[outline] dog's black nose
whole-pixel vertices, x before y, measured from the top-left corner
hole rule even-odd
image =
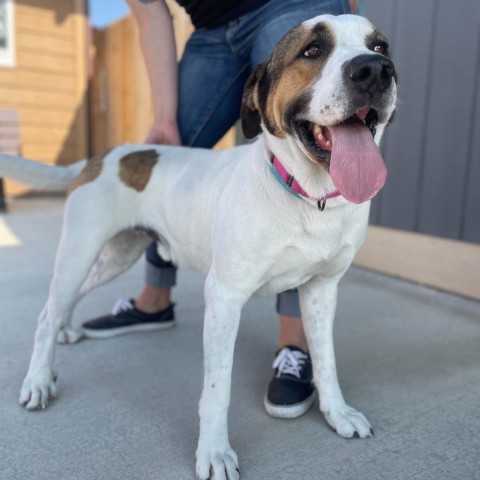
[[[355,86],[361,90],[372,93],[381,92],[390,86],[392,78],[396,75],[394,66],[390,59],[382,55],[364,54],[356,57],[346,63],[344,69],[344,75],[347,82]]]

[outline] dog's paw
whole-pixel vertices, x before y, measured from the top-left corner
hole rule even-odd
[[[345,404],[341,405],[343,406],[321,409],[327,422],[334,431],[340,436],[344,438],[364,438],[373,436],[374,432],[365,416],[360,412]]]
[[[41,408],[44,409],[48,406],[49,401],[57,396],[56,378],[52,371],[47,370],[34,374],[28,374],[23,383],[20,394],[19,403],[27,409],[29,410],[33,410]]]
[[[240,477],[238,463],[238,459],[236,454],[228,444],[224,448],[217,447],[209,447],[205,448],[199,446],[196,453],[197,460],[196,467],[197,480],[239,480]]]
[[[83,336],[83,331],[70,327],[67,328],[61,328],[57,335],[57,343],[62,344],[72,344],[78,342]]]

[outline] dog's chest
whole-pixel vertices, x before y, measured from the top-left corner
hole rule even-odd
[[[301,219],[296,226],[283,234],[285,240],[278,250],[264,275],[262,285],[257,294],[261,295],[274,293],[299,286],[315,276],[322,275],[326,277],[331,277],[341,273],[347,268],[364,239],[368,218],[368,206],[357,208],[353,216],[351,209],[344,209],[331,215],[325,215],[319,220],[318,216],[323,212],[309,212],[309,215]]]

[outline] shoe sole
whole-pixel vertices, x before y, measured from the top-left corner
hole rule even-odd
[[[94,330],[83,328],[82,329],[85,337],[95,339],[105,339],[128,334],[133,333],[138,333],[150,331],[161,330],[171,328],[176,325],[176,321],[172,320],[167,322],[167,321],[160,323],[149,323],[123,327],[113,329],[99,330]]]
[[[280,418],[296,418],[306,413],[310,409],[314,402],[316,397],[316,391],[314,390],[311,395],[302,402],[292,405],[284,406],[275,405],[268,401],[267,394],[264,398],[264,406],[268,414],[273,417]]]

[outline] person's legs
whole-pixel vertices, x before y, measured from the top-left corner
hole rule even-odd
[[[228,26],[207,30],[201,29],[194,32],[187,44],[179,66],[179,96],[178,125],[183,145],[187,146],[209,148],[214,146],[239,117],[243,88],[250,71],[249,62],[240,60],[232,51],[227,39]],[[171,300],[171,288],[176,284],[176,267],[170,262],[166,262],[158,255],[156,243],[154,241],[146,251],[146,269],[145,284],[134,302],[122,302],[122,310],[115,309],[111,315],[98,318],[84,324],[84,331],[86,335],[100,323],[105,333],[104,337],[113,336],[118,332],[126,333],[125,324],[129,316],[135,316],[131,331],[136,331],[139,317],[149,321],[156,316],[163,321],[172,322],[173,312]],[[122,328],[116,328],[120,321]]]
[[[243,87],[252,68],[266,60],[281,37],[290,29],[307,19],[323,13],[339,14],[348,12],[347,0],[293,0],[289,2],[272,0],[265,6],[242,17],[226,26],[213,30],[197,30],[189,41],[180,65],[179,76],[179,107],[178,118],[180,134],[184,145],[209,148],[213,146],[239,117]],[[311,366],[300,316],[297,291],[288,291],[279,296],[277,306],[280,317],[280,350],[275,361],[275,377],[270,383],[265,403],[268,412],[273,416],[294,417],[300,415],[310,408],[315,394],[311,381]],[[175,272],[172,265],[164,262],[158,255],[156,245],[151,245],[147,253],[147,284],[138,298],[135,306],[148,312],[155,311],[169,305],[166,309],[156,313],[168,319],[174,318],[170,300],[170,288],[175,282]]]
[[[187,44],[179,66],[179,102],[178,121],[179,129],[183,144],[190,147],[212,148],[239,118],[242,94],[245,83],[251,71],[248,61],[244,61],[232,51],[228,39],[229,27],[225,26],[213,30],[199,29],[192,36]]]
[[[189,146],[212,147],[238,118],[243,87],[250,71],[269,57],[279,40],[287,31],[308,19],[323,13],[337,14],[349,13],[348,0],[294,0],[287,2],[272,0],[265,6],[242,17],[225,28],[219,39],[205,31],[196,32],[188,44],[180,66],[179,127],[183,143]],[[277,311],[279,315],[279,350],[275,362],[275,375],[269,385],[265,403],[266,410],[273,416],[296,417],[306,412],[312,404],[315,392],[311,383],[311,364],[301,318],[297,290],[290,290],[279,295],[277,299]],[[155,287],[150,284],[144,290],[152,305],[167,305],[170,301],[169,290]],[[156,248],[150,247],[148,257],[150,265],[161,265],[162,261],[156,252]],[[230,73],[219,87],[217,73],[225,69]],[[207,43],[209,62],[204,59]],[[204,87],[212,87],[212,93],[208,94]],[[210,68],[204,68],[210,61]],[[197,79],[196,84],[191,83],[193,79]]]
[[[172,262],[163,260],[158,254],[156,242],[152,242],[146,251],[146,261],[145,282],[141,291],[135,301],[135,306],[143,312],[150,313],[160,312],[167,308],[171,305],[171,289],[176,283],[176,268]]]
[[[178,123],[183,145],[210,149],[239,118],[241,99],[245,82],[252,69],[267,59],[282,36],[289,30],[305,20],[324,13],[336,14],[349,13],[348,0],[293,0],[289,2],[272,0],[267,4],[224,27],[212,30],[201,29],[194,32],[187,45],[179,66],[179,102]],[[154,242],[147,251],[147,271],[145,284],[136,301],[137,308],[150,313],[167,308],[171,303],[170,294],[176,280],[175,267],[169,262],[165,262],[158,254]],[[279,295],[277,306],[280,323],[279,346],[294,345],[306,350],[306,342],[301,321],[298,294],[295,290]]]

